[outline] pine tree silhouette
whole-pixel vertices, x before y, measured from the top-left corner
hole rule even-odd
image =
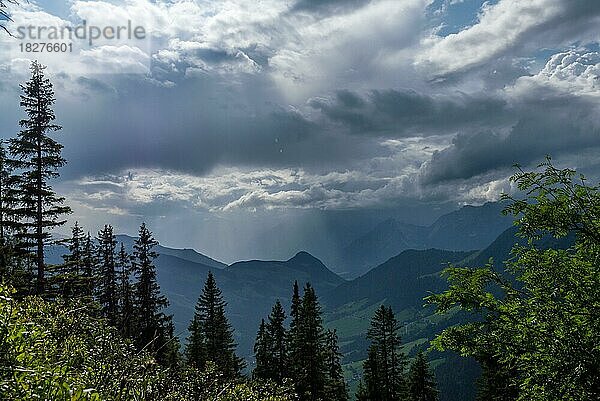
[[[287,332],[285,326],[286,314],[281,302],[277,299],[268,318],[266,329],[270,344],[269,353],[270,351],[270,360],[271,366],[270,379],[277,383],[283,383],[284,379],[289,377],[289,371],[287,363],[288,357]]]
[[[62,129],[59,125],[54,124],[55,114],[52,108],[55,102],[53,87],[51,83],[44,75],[44,67],[35,60],[31,65],[31,79],[20,87],[23,92],[20,103],[28,117],[20,121],[21,130],[16,138],[10,139],[11,166],[20,172],[20,178],[16,184],[18,192],[19,204],[14,210],[19,218],[19,231],[17,235],[24,244],[24,248],[33,251],[36,271],[35,292],[43,295],[45,287],[45,272],[44,245],[51,236],[50,230],[64,224],[66,220],[60,220],[60,216],[71,212],[70,208],[63,205],[64,198],[57,196],[48,181],[59,176],[58,169],[67,163],[61,155],[63,146],[53,139],[47,134]]]
[[[85,278],[83,275],[83,262],[85,239],[83,230],[76,221],[71,231],[71,237],[67,242],[69,253],[63,256],[64,261],[63,265],[58,268],[58,273],[54,278],[57,284],[59,296],[67,300],[75,298],[79,298],[85,295]]]
[[[243,360],[235,355],[236,344],[233,337],[233,330],[230,325],[225,314],[226,303],[223,299],[221,290],[218,288],[213,273],[209,272],[205,285],[196,305],[194,317],[189,328],[190,335],[188,344],[186,348],[186,357],[189,365],[203,370],[209,361],[215,364],[225,380],[234,379],[240,376],[244,365]]]
[[[162,311],[168,306],[168,299],[161,294],[159,285],[157,281],[154,261],[159,255],[152,249],[158,244],[144,223],[139,228],[138,238],[135,242],[132,261],[132,271],[138,281],[134,284],[133,301],[136,317],[136,328],[134,338],[136,343],[140,349],[144,349],[154,354],[159,362],[165,365],[172,363],[176,358],[173,354],[173,347],[168,346],[172,341],[173,333],[172,318]]]
[[[423,352],[420,351],[411,365],[409,370],[408,387],[411,401],[438,401],[438,392],[433,374],[430,369],[429,364]]]
[[[401,401],[407,397],[407,383],[404,375],[406,367],[406,357],[401,350],[401,339],[399,333],[400,327],[391,308],[383,305],[375,312],[367,336],[371,341],[368,357],[364,364],[363,374],[369,399],[387,401]]]
[[[337,333],[335,330],[328,330],[325,336],[325,358],[324,356],[325,364],[326,378],[324,391],[325,399],[333,401],[348,401],[348,390],[345,381],[341,361],[342,355],[339,349]]]
[[[262,319],[260,324],[255,343],[253,348],[255,357],[255,367],[252,373],[253,379],[264,381],[272,380],[271,374],[272,368],[272,358],[270,353],[270,349],[272,345],[266,330],[266,325],[264,319]]]
[[[119,328],[124,337],[130,338],[133,336],[135,324],[135,315],[133,307],[133,287],[130,278],[132,271],[130,255],[127,254],[124,244],[122,242],[117,256],[118,274],[118,286]]]
[[[100,306],[100,313],[111,325],[116,326],[118,322],[118,301],[117,284],[116,261],[116,240],[113,231],[113,227],[109,225],[105,225],[103,229],[98,234],[97,241],[98,245],[97,252],[97,267],[98,285],[96,288],[98,302]]]

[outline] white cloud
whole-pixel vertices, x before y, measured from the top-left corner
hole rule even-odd
[[[353,82],[360,82],[360,88],[377,87],[390,79],[396,80],[396,84],[414,82],[408,57],[399,57],[409,48],[414,45],[424,24],[425,10],[430,0],[379,0],[370,2],[365,6],[348,13],[331,15],[325,17],[318,15],[290,17],[289,21],[296,29],[295,34],[279,47],[269,62],[274,71],[273,76],[283,92],[292,99],[298,99],[318,91],[323,92],[348,85]]]
[[[527,49],[532,46],[538,49],[544,46],[562,45],[573,40],[586,41],[599,39],[597,28],[599,20],[597,15],[592,9],[598,7],[581,0],[566,1],[562,0],[500,0],[497,4],[484,3],[479,15],[477,23],[459,32],[443,37],[434,34],[424,40],[422,49],[416,57],[416,64],[425,68],[435,75],[444,75],[460,71],[483,64],[510,51]]]
[[[563,94],[600,97],[600,52],[580,52],[573,50],[559,53],[552,56],[540,72],[532,76],[520,77],[514,86],[506,90],[512,96],[522,98],[539,97],[541,91],[550,89]]]

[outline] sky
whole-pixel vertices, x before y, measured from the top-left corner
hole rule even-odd
[[[593,0],[177,0],[30,1],[11,10],[14,22],[6,22],[8,30],[23,26],[79,26],[83,21],[102,28],[130,21],[149,33],[145,41],[121,43],[100,40],[92,46],[76,44],[71,54],[35,55],[48,65],[47,73],[55,86],[57,120],[64,128],[56,137],[65,146],[63,154],[69,160],[55,186],[73,208],[70,223],[77,220],[93,233],[104,223],[114,224],[117,232],[134,234],[138,225],[145,220],[163,245],[195,248],[224,262],[254,258],[281,258],[308,246],[324,254],[328,238],[336,234],[343,242],[389,216],[417,224],[428,224],[441,214],[465,205],[497,200],[501,193],[515,190],[509,180],[516,162],[530,169],[550,154],[558,165],[573,167],[594,179],[600,174],[600,2]],[[6,139],[18,132],[20,82],[27,80],[30,55],[19,51],[19,40],[3,34],[0,38],[0,135]]]

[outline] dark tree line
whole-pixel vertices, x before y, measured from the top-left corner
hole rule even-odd
[[[31,78],[21,88],[20,104],[27,117],[19,122],[21,129],[15,138],[9,139],[7,147],[0,141],[0,278],[14,287],[19,297],[35,294],[46,299],[82,303],[88,306],[93,305],[94,314],[120,330],[123,335],[133,341],[137,347],[153,353],[164,364],[175,363],[177,351],[173,337],[171,318],[163,312],[168,304],[166,298],[160,294],[153,262],[157,255],[152,249],[157,243],[143,223],[131,255],[128,255],[123,245],[118,249],[112,226],[106,225],[94,239],[88,232],[87,236],[77,222],[73,227],[70,239],[63,242],[68,251],[62,264],[55,266],[47,265],[45,251],[48,246],[60,244],[51,238],[51,231],[65,224],[64,216],[72,211],[64,203],[64,198],[56,194],[50,182],[59,176],[59,169],[67,162],[61,155],[63,146],[53,138],[53,134],[62,128],[54,122],[56,118],[53,108],[55,101],[53,86],[44,73],[45,67],[35,61],[31,65]]]
[[[158,361],[170,366],[177,363],[177,349],[178,343],[174,337],[171,316],[165,314],[164,310],[168,305],[167,299],[162,295],[157,281],[154,260],[158,255],[152,249],[158,244],[144,223],[140,227],[138,237],[134,242],[132,255],[128,254],[122,242],[119,247],[111,225],[105,225],[94,240],[89,233],[85,237],[82,228],[76,223],[72,230],[72,236],[67,242],[70,253],[64,256],[65,263],[57,268],[57,272],[52,281],[56,283],[58,296],[66,301],[79,300],[85,302],[95,301],[98,316],[119,330],[123,336],[132,340],[139,349],[143,349],[155,355]]]
[[[262,321],[258,332],[254,349],[256,365],[252,375],[257,379],[281,384],[287,381],[293,384],[301,401],[313,401],[320,400],[343,401],[348,400],[348,392],[343,373],[336,331],[324,330],[321,309],[313,287],[307,283],[301,296],[297,282],[293,288],[289,330],[285,325],[286,315],[282,304],[277,301],[266,321]]]
[[[196,305],[194,316],[189,328],[190,336],[185,350],[186,360],[189,365],[200,370],[204,370],[208,363],[213,363],[225,379],[235,379],[240,378],[245,365],[244,361],[235,355],[236,344],[233,337],[233,331],[225,313],[226,303],[223,299],[221,291],[217,286],[213,274],[209,273],[205,285]]]
[[[400,325],[397,321],[391,308],[383,305],[378,308],[373,317],[367,336],[371,341],[367,359],[363,365],[363,378],[359,384],[356,396],[358,401],[438,401],[438,393],[434,379],[425,356],[422,352],[418,353],[407,372],[408,360],[401,348]]]

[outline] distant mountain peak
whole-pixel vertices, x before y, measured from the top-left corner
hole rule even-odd
[[[315,262],[322,263],[320,260],[308,252],[306,251],[299,251],[295,256],[288,260],[288,262],[296,261],[297,262]]]

